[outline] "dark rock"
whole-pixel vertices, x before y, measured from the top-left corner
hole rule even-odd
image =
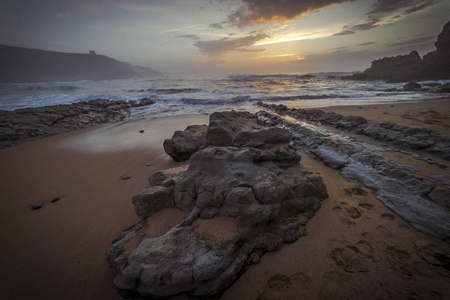
[[[263,129],[263,127],[257,124],[256,116],[247,112],[240,112],[233,111],[229,112],[219,112],[213,113],[210,117],[210,122],[207,131],[207,138],[213,146],[231,146],[233,140],[237,134],[243,131],[247,131]]]
[[[39,202],[40,203],[35,203],[32,205],[32,209],[34,210],[39,209],[43,206],[43,204]]]
[[[434,188],[428,195],[428,197],[432,200],[441,204],[447,208],[450,209],[450,189],[448,188]]]
[[[441,85],[437,87],[434,90],[433,88],[433,92],[438,93],[450,93],[450,83],[446,83],[446,84]]]
[[[7,147],[21,143],[30,140],[89,127],[104,123],[121,121],[129,115],[130,103],[123,101],[112,101],[104,99],[96,99],[88,102],[78,102],[68,105],[59,105],[43,107],[21,109],[13,111],[4,111],[0,112],[0,147]]]
[[[141,130],[138,132],[143,133],[144,133],[144,130]]]
[[[130,177],[127,175],[125,175],[121,177],[121,180],[128,180]]]
[[[146,163],[145,166],[147,167],[152,166],[151,163]]]
[[[60,197],[54,197],[53,200],[52,198],[50,202],[52,203],[56,202],[60,200]]]
[[[142,219],[147,218],[161,210],[170,207],[174,207],[174,203],[173,188],[171,188],[160,186],[154,186],[145,189],[139,193],[133,196],[132,201],[134,205],[136,215]]]
[[[210,144],[206,137],[207,127],[206,125],[193,125],[188,127],[183,131],[176,131],[173,135],[172,139],[166,139],[163,144],[165,152],[175,161],[179,161],[179,162],[187,160],[197,151],[206,147]]]
[[[421,84],[419,84],[415,82],[410,82],[408,83],[403,86],[403,90],[408,91],[416,91],[421,89],[422,88]]]
[[[346,77],[346,79],[361,80],[385,80],[389,82],[400,82],[426,80],[445,79],[450,78],[450,21],[443,28],[442,32],[439,34],[435,45],[437,49],[425,55],[422,60],[416,50],[407,55],[401,55],[394,57],[387,57],[373,61],[371,67],[363,72]]]
[[[148,187],[133,197],[136,213],[143,221],[123,231],[107,253],[108,264],[117,269],[118,274],[114,281],[122,296],[149,298],[166,298],[185,292],[188,296],[205,298],[217,297],[237,279],[251,263],[257,263],[264,252],[278,250],[284,243],[293,242],[305,233],[304,228],[306,221],[320,206],[320,201],[327,197],[326,187],[320,177],[311,173],[299,164],[301,157],[291,145],[291,135],[287,130],[278,128],[264,129],[258,125],[253,115],[236,115],[232,113],[222,113],[211,118],[214,129],[210,133],[214,141],[214,132],[220,132],[225,139],[217,139],[218,143],[226,142],[240,147],[222,147],[212,146],[199,150],[192,155],[188,166],[160,171],[150,175]],[[211,219],[219,216],[234,218],[237,234],[233,238],[212,244],[196,233],[192,224],[197,219]],[[185,219],[159,237],[146,237],[148,217],[169,206],[188,212]]]

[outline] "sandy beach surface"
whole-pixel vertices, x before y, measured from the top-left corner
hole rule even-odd
[[[173,132],[194,124],[207,124],[208,116],[200,115],[124,122],[103,125],[30,142],[14,147],[0,150],[0,219],[2,244],[0,248],[0,299],[121,299],[112,283],[117,271],[108,267],[104,254],[114,239],[125,228],[139,220],[134,211],[130,198],[146,186],[148,175],[158,170],[181,165],[172,161],[163,151],[163,140],[172,136]],[[264,292],[262,299],[294,299],[300,295],[306,299],[357,299],[363,296],[368,299],[407,299],[412,296],[416,299],[443,299],[450,294],[449,270],[441,267],[431,267],[426,262],[431,250],[450,252],[449,244],[419,232],[383,205],[370,190],[357,183],[348,182],[339,173],[310,158],[303,153],[302,164],[311,171],[322,176],[327,187],[329,195],[316,215],[308,222],[307,235],[294,243],[285,245],[278,251],[264,255],[259,263],[251,266],[243,276],[223,295],[222,299],[255,299]],[[399,124],[430,128],[436,135],[448,135],[450,123],[450,98],[412,102],[364,106],[327,107],[321,109],[347,115],[360,115],[374,122],[390,121]],[[177,209],[167,209],[152,217],[153,228],[149,235],[157,235],[184,217]],[[442,175],[450,180],[450,171],[396,154],[389,154],[392,160],[409,164],[418,169],[421,176]],[[227,236],[235,230],[229,219],[198,223],[200,232],[217,231],[218,236]],[[422,154],[448,166],[448,161],[426,154]],[[32,210],[31,205],[40,201],[43,205],[39,210]],[[61,197],[57,202],[50,202],[54,197]],[[342,263],[347,264],[347,270],[343,272]],[[120,178],[125,175],[130,176],[126,181]]]

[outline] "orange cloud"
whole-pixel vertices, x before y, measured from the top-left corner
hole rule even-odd
[[[358,0],[282,0],[278,1],[262,0],[242,0],[243,4],[237,11],[230,15],[225,23],[229,23],[241,27],[255,23],[258,23],[272,21],[279,21],[291,20],[304,14],[332,5],[355,1]]]

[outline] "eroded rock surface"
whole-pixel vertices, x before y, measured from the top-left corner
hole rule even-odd
[[[289,122],[278,116],[265,112],[257,113],[261,120],[272,126],[281,126],[290,129],[294,137],[295,145],[332,168],[339,169],[344,177],[349,180],[359,182],[375,191],[377,198],[393,211],[407,221],[418,230],[437,237],[448,240],[450,239],[450,216],[445,198],[448,193],[447,189],[438,188],[421,177],[414,174],[415,170],[409,166],[394,164],[373,147],[356,139],[324,132]],[[277,113],[284,114],[303,120],[305,116],[314,115],[313,119],[317,121],[318,115],[324,116],[328,113],[313,110],[309,113],[305,110],[288,109],[283,105],[277,106],[265,106],[270,109],[274,109]],[[358,131],[364,128],[359,125],[354,130]],[[360,122],[364,126],[373,126],[370,124]],[[337,126],[342,125],[341,121],[336,121]],[[394,127],[399,125],[392,124],[388,127]],[[422,143],[426,143],[427,139],[423,138]],[[351,131],[352,127],[343,127]],[[419,128],[419,137],[423,132]],[[336,120],[342,120],[339,118],[332,118]],[[420,142],[420,138],[416,141]]]
[[[0,111],[0,148],[7,147],[22,143],[26,141],[89,127],[104,123],[115,122],[121,121],[127,117],[131,107],[137,107],[154,104],[154,101],[146,98],[139,101],[112,101],[104,99],[98,99],[85,102],[78,102],[68,105],[60,105],[32,108],[20,109],[13,111]]]
[[[217,114],[212,119],[220,120],[220,133],[237,132],[227,135],[227,143],[234,146],[210,146],[200,150],[191,156],[189,166],[157,172],[150,176],[148,187],[133,197],[136,212],[142,221],[124,231],[116,240],[107,253],[108,264],[117,269],[118,274],[114,282],[123,297],[167,297],[182,293],[196,297],[213,297],[219,295],[234,282],[251,263],[256,263],[265,252],[278,250],[285,243],[293,242],[304,234],[306,222],[320,206],[320,201],[327,197],[326,187],[320,177],[311,173],[299,164],[301,157],[290,143],[292,137],[288,130],[280,128],[263,128],[255,123],[255,117],[238,116],[238,122],[228,123],[234,126],[226,127],[225,119],[231,115],[225,112],[225,116]],[[198,234],[193,223],[197,220],[209,220],[221,217],[234,219],[236,231],[234,237],[210,243],[212,239]],[[150,216],[172,206],[187,213],[185,219],[159,237],[146,236]]]
[[[193,125],[188,127],[183,131],[176,131],[171,139],[166,139],[163,144],[165,152],[175,161],[183,161],[188,160],[191,156],[193,154],[199,150],[207,147],[210,143],[206,137],[207,127],[206,125]]]

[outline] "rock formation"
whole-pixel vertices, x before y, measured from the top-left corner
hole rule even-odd
[[[214,297],[219,295],[234,282],[251,263],[257,263],[264,252],[278,250],[285,242],[293,242],[303,235],[306,222],[320,206],[320,201],[327,197],[326,188],[320,177],[311,173],[299,164],[301,157],[290,143],[292,136],[285,128],[263,128],[257,124],[254,115],[228,112],[212,114],[208,136],[215,130],[220,131],[218,143],[231,142],[226,146],[215,146],[213,141],[209,140],[213,145],[195,152],[191,157],[188,166],[161,171],[150,175],[148,187],[133,197],[136,212],[142,221],[124,231],[115,241],[107,253],[108,263],[119,272],[114,282],[123,297],[169,297],[181,293],[196,297]],[[199,234],[194,224],[200,220],[214,220],[214,218],[230,218],[235,225],[235,235],[225,241]],[[186,218],[159,236],[146,236],[151,218],[166,208],[175,208],[186,212]],[[234,136],[230,142],[225,132]]]
[[[422,59],[416,50],[407,55],[401,55],[394,57],[387,57],[373,61],[371,67],[367,69],[362,73],[361,72],[345,78],[359,80],[384,80],[392,82],[401,82],[427,80],[442,79],[450,79],[450,21],[444,27],[441,33],[439,34],[435,45],[437,49],[425,55]]]
[[[150,68],[138,66],[134,66],[130,64],[121,62],[109,57],[103,55],[89,54],[65,53],[39,50],[0,45],[0,82],[36,82],[59,81],[94,80],[100,80],[123,79],[127,78],[161,76],[162,74]]]
[[[435,186],[416,174],[416,169],[406,165],[397,165],[393,163],[379,152],[354,138],[348,138],[337,135],[290,123],[278,116],[265,112],[261,112],[257,115],[269,125],[274,126],[282,126],[291,130],[294,137],[295,145],[321,161],[329,167],[340,170],[343,177],[349,180],[358,182],[375,191],[377,198],[393,211],[407,221],[418,230],[446,240],[450,240],[450,220],[448,210],[448,201],[444,199],[449,195],[448,189]],[[396,145],[400,144],[409,148],[418,149],[429,146],[436,147],[428,131],[421,128],[410,128],[393,124],[372,124],[360,117],[344,117],[334,113],[326,113],[317,109],[309,110],[289,108],[283,105],[261,105],[281,115],[287,115],[303,121],[320,120],[325,123],[347,131],[361,133],[389,142]],[[447,146],[442,146],[445,150],[441,154],[449,159],[449,145],[447,140]],[[383,151],[400,151],[393,145]],[[447,167],[434,161],[428,161],[443,168]],[[416,154],[411,156],[416,159]]]
[[[121,121],[128,116],[130,107],[137,107],[154,104],[153,100],[144,98],[140,101],[112,101],[104,99],[98,99],[85,102],[78,102],[68,105],[60,105],[32,108],[20,109],[13,111],[0,111],[0,148],[8,147],[22,143],[26,141],[93,126],[104,123]]]

